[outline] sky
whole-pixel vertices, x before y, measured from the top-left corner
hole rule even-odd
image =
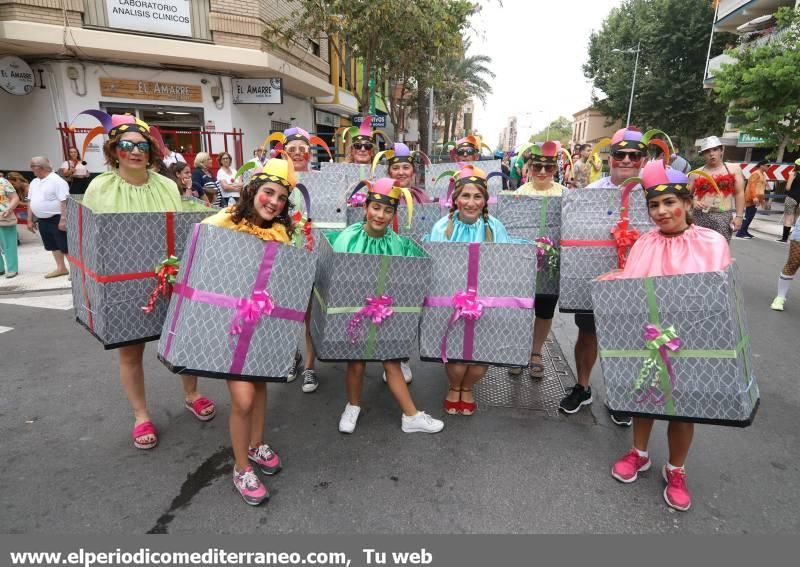
[[[506,125],[509,116],[517,115],[520,129],[520,140],[527,129],[532,135],[562,114],[572,120],[572,115],[591,104],[591,84],[583,75],[582,66],[587,59],[589,37],[592,31],[600,28],[603,20],[611,8],[621,4],[622,0],[481,0],[482,10],[473,17],[470,54],[485,54],[492,58],[492,69],[497,76],[491,82],[494,92],[488,96],[484,107],[477,101],[474,117],[474,127],[490,147],[496,147],[502,130]]]

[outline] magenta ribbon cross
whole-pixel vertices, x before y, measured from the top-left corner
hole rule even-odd
[[[360,310],[348,321],[347,330],[347,334],[351,343],[354,344],[363,338],[366,332],[362,323],[365,318],[369,318],[374,325],[379,325],[395,313],[391,307],[393,303],[393,298],[386,294],[377,297],[373,296],[367,297],[365,306]]]
[[[467,279],[467,291],[458,290],[453,296],[427,296],[422,304],[426,307],[450,307],[454,310],[448,321],[441,344],[441,357],[443,362],[447,363],[447,345],[450,331],[460,319],[464,321],[464,331],[462,359],[468,361],[473,359],[476,322],[483,316],[485,308],[508,308],[533,309],[535,299],[522,297],[510,297],[478,296],[480,243],[469,243],[468,248]]]

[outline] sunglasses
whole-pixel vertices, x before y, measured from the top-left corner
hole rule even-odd
[[[623,161],[627,157],[633,162],[637,162],[642,160],[644,155],[641,151],[616,151],[611,153],[613,158],[618,161]]]
[[[557,166],[553,164],[544,164],[533,163],[530,168],[534,171],[544,170],[547,173],[553,173],[557,170]]]
[[[287,147],[286,150],[288,154],[304,154],[308,153],[310,147],[306,146],[290,146],[292,147]]]
[[[149,153],[150,149],[150,143],[146,141],[139,142],[135,143],[131,141],[127,140],[122,140],[117,143],[117,147],[123,151],[132,152],[134,148],[137,148],[140,152],[145,153]]]
[[[352,147],[357,150],[372,150],[373,148],[373,144],[369,143],[354,143]]]
[[[465,149],[460,149],[456,151],[457,155],[462,156],[468,156],[473,155],[477,153],[477,150],[468,148],[463,148]]]

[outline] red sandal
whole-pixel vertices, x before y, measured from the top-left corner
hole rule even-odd
[[[460,399],[457,401],[451,401],[445,398],[444,403],[444,409],[446,413],[450,415],[454,415],[458,414],[461,408],[461,403]],[[461,392],[461,390],[450,387],[449,388],[450,391]]]
[[[192,402],[185,401],[185,408],[189,411],[199,420],[204,422],[209,421],[215,417],[216,413],[215,405],[213,401],[204,396],[201,396]],[[205,415],[201,413],[209,407],[213,409],[209,414]]]
[[[157,445],[158,441],[157,433],[153,423],[149,420],[135,426],[132,432],[134,446],[138,449],[146,450],[154,448]],[[138,442],[137,440],[147,436],[153,436],[153,441],[145,443]]]
[[[473,401],[474,402],[467,402],[461,399],[460,404],[460,413],[466,416],[470,416],[474,414],[477,408],[477,403]],[[472,389],[462,389],[462,392],[472,392]]]

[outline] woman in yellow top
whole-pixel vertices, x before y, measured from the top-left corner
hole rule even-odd
[[[562,197],[565,187],[554,180],[554,175],[557,171],[559,154],[568,154],[557,141],[549,141],[542,144],[529,146],[523,153],[528,170],[528,182],[512,193],[516,195],[525,195],[541,197]],[[534,329],[531,357],[529,365],[529,373],[532,378],[543,378],[545,370],[541,353],[542,348],[551,328],[555,310],[559,296],[555,294],[542,294],[536,293],[534,307],[535,314]],[[511,368],[508,373],[517,376],[521,374],[523,368]]]
[[[84,149],[95,135],[106,133],[107,139],[103,147],[106,164],[114,168],[94,178],[87,189],[82,203],[96,213],[168,212],[180,210],[181,199],[172,180],[149,170],[151,156],[155,156],[159,145],[151,134],[149,126],[129,115],[119,115],[111,116],[101,111],[89,110],[81,113],[96,117],[103,125],[89,133],[84,142]],[[152,450],[158,442],[156,430],[150,418],[145,395],[143,360],[145,343],[119,347],[119,365],[120,381],[134,412],[135,423],[132,435],[135,448]],[[215,417],[215,403],[197,392],[197,376],[182,375],[186,409],[202,421],[207,421]]]
[[[239,203],[205,219],[203,223],[253,235],[265,241],[274,241],[289,244],[294,230],[290,214],[292,207],[288,196],[297,184],[291,160],[270,159],[261,171],[256,171],[242,190]],[[227,380],[231,401],[229,428],[235,462],[233,472],[233,483],[246,503],[255,506],[269,499],[269,492],[253,471],[252,461],[265,475],[274,475],[281,470],[281,460],[275,451],[262,440],[267,401],[267,383],[235,380]]]

